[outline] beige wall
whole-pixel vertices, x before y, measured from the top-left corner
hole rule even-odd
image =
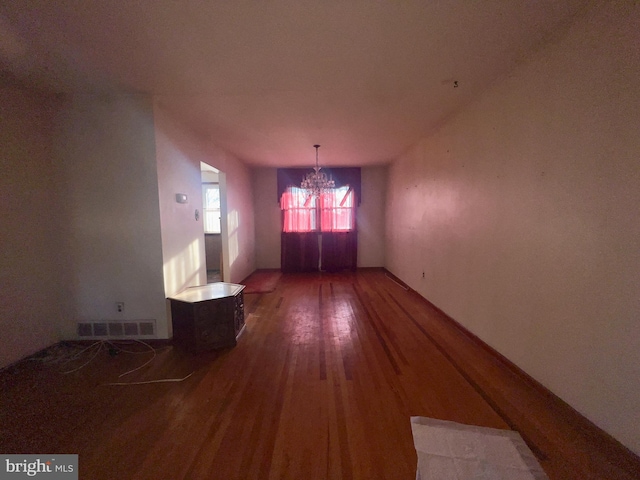
[[[63,239],[59,253],[62,264],[59,272],[61,285],[65,292],[59,299],[63,312],[60,322],[64,338],[75,338],[77,322],[116,319],[141,320],[156,319],[158,337],[166,337],[168,329],[164,297],[158,183],[155,153],[153,112],[149,97],[137,95],[100,96],[76,95],[67,102],[56,121],[57,128],[55,169],[57,177],[56,186],[61,198],[61,209],[57,212],[55,229]],[[125,302],[125,313],[116,312],[115,302]]]
[[[384,228],[386,177],[387,167],[362,167],[362,201],[358,211],[358,267],[384,267]],[[253,168],[252,173],[252,182],[254,193],[254,203],[256,223],[256,264],[258,269],[267,269],[280,268],[280,242],[281,214],[280,207],[277,197],[277,169],[271,168]]]
[[[277,168],[253,168],[252,173],[252,184],[254,195],[254,201],[256,228],[256,265],[258,269],[279,269],[281,265],[281,247],[280,243],[281,221],[281,212],[277,194]]]
[[[52,128],[57,102],[52,98],[12,88],[0,88],[0,143],[2,150],[0,173],[0,285],[2,296],[0,307],[0,368],[55,342],[60,338],[57,326],[61,314],[56,302],[59,296],[56,268],[56,251],[58,239],[54,227],[53,217],[57,206],[54,193],[52,175]]]
[[[547,46],[438,131],[392,165],[388,193],[386,257],[388,269],[634,451],[640,454],[640,263],[638,206],[640,202],[640,80],[639,39],[640,10],[629,2],[612,2],[578,21],[557,44]]]

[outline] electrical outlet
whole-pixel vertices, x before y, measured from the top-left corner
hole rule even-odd
[[[124,311],[124,302],[116,302],[116,309],[118,313],[123,313]]]

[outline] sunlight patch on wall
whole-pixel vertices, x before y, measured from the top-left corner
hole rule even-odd
[[[229,213],[227,218],[228,220],[228,226],[229,232],[230,234],[234,232],[238,229],[239,223],[239,216],[237,210],[233,210],[233,211]]]
[[[228,214],[227,219],[228,228],[229,248],[229,265],[232,266],[239,255],[238,226],[239,228],[239,216],[237,210],[234,210]]]
[[[170,259],[164,263],[163,269],[164,273],[165,295],[170,296],[180,292],[190,286],[198,285],[199,275],[199,269],[201,260],[200,251],[200,239],[197,239],[192,242],[181,252],[175,255]]]

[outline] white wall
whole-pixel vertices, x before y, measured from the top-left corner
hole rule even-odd
[[[640,29],[640,7],[620,0],[601,7],[579,20],[558,43],[543,49],[432,136],[424,140],[391,166],[388,191],[386,261],[392,272],[631,449],[640,454],[640,268],[640,160]]]
[[[218,183],[219,181],[219,173],[211,171],[204,171],[204,169],[201,173],[201,179],[203,183]]]
[[[358,252],[357,267],[383,267],[385,263],[384,259],[385,247],[385,222],[386,188],[388,169],[385,165],[376,167],[363,167],[361,171],[362,191],[362,199],[357,211],[358,245]]]
[[[156,151],[160,213],[162,237],[162,245],[164,280],[164,291],[167,297],[180,292],[188,287],[207,284],[206,276],[201,175],[200,158],[189,151],[188,140],[178,126],[156,106],[154,119],[156,128]],[[178,193],[187,195],[187,203],[176,203],[176,197]]]
[[[361,168],[362,194],[362,201],[358,208],[358,267],[384,267],[384,246],[385,236],[384,231],[386,178],[387,172],[387,166],[376,166]],[[281,244],[280,240],[281,224],[281,211],[277,196],[277,168],[253,168],[252,173],[252,182],[254,193],[254,206],[256,214],[256,264],[258,269],[279,269],[281,265]]]
[[[167,337],[167,323],[163,283],[162,254],[152,106],[149,97],[133,95],[105,96],[76,95],[70,99],[57,119],[56,156],[55,167],[56,187],[61,197],[61,208],[56,217],[55,229],[63,240],[59,254],[62,264],[59,273],[64,294],[58,299],[64,313],[60,323],[64,338],[75,338],[77,322],[116,319],[156,319],[159,337]],[[125,313],[116,313],[115,302],[125,302]]]
[[[0,367],[10,363],[62,339],[76,338],[76,322],[104,320],[156,320],[158,338],[171,336],[165,297],[189,285],[205,283],[203,222],[194,218],[195,207],[202,213],[200,159],[226,171],[231,254],[230,281],[240,281],[255,269],[253,207],[249,170],[243,163],[207,143],[194,139],[153,105],[150,97],[141,95],[76,95],[64,101],[16,89],[0,89],[0,139],[3,146],[2,176],[2,224],[0,277],[4,300],[0,308]],[[175,203],[175,193],[187,193],[190,202],[185,205]],[[117,313],[115,302],[125,302],[125,313]]]
[[[255,255],[256,243],[254,202],[250,169],[242,162],[221,149],[209,144],[207,151],[211,158],[210,164],[223,172],[225,181],[221,183],[221,196],[226,197],[226,211],[227,217],[229,262],[230,266],[229,281],[237,283],[249,276],[256,268],[256,259]]]
[[[0,368],[56,342],[59,338],[56,326],[61,313],[56,305],[59,290],[56,275],[56,249],[58,239],[55,232],[53,216],[57,210],[52,179],[52,126],[57,103],[53,98],[13,88],[0,88],[0,143],[2,150],[0,173],[0,288],[2,294],[0,308]]]
[[[162,238],[167,296],[193,285],[206,284],[206,274],[204,244],[204,230],[202,222],[202,201],[200,161],[221,171],[221,194],[226,191],[228,242],[228,256],[225,260],[229,268],[225,274],[230,282],[239,282],[248,276],[255,268],[255,243],[253,197],[249,170],[241,161],[202,138],[195,135],[186,127],[171,117],[159,100],[154,105],[158,162],[158,174],[162,223]],[[190,202],[185,205],[175,204],[175,193],[188,193]],[[194,213],[196,208],[200,211],[200,219],[195,221]]]

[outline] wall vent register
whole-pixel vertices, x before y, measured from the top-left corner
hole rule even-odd
[[[85,339],[126,338],[126,337],[141,338],[154,338],[156,335],[156,324],[155,320],[103,320],[105,321],[87,322],[79,322],[77,325],[77,331],[78,337]]]

